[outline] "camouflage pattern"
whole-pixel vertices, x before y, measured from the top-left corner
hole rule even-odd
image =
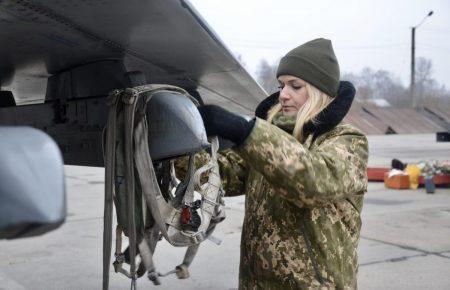
[[[330,131],[314,139],[312,135],[308,136],[303,144],[281,129],[257,118],[253,131],[237,152],[250,170],[243,189],[246,195],[246,211],[241,243],[241,259],[239,285],[239,289],[357,289],[356,277],[358,268],[357,249],[361,224],[360,214],[367,185],[366,169],[368,154],[368,145],[366,137],[350,125],[341,124]],[[320,283],[314,268],[314,262],[324,283]],[[311,257],[307,243],[308,239],[311,246]]]
[[[220,173],[222,184],[226,191],[226,196],[235,196],[244,194],[243,190],[245,181],[248,173],[242,158],[231,149],[227,149],[218,153],[218,161],[220,169]],[[176,174],[178,178],[182,180],[186,177],[188,166],[189,158],[185,155],[184,157],[178,158],[175,163]],[[203,151],[195,155],[195,160],[194,167],[197,169],[208,163],[210,155],[207,152]],[[201,183],[207,182],[207,175],[203,174],[201,177]]]
[[[368,145],[366,137],[356,129],[349,125],[341,123],[330,131],[315,138],[310,134],[302,144],[287,132],[258,118],[253,131],[242,145],[236,149],[223,152],[219,159],[222,180],[227,195],[246,194],[245,213],[241,242],[241,253],[239,283],[239,289],[356,289],[358,264],[357,249],[361,226],[360,214],[363,206],[363,197],[367,187],[366,169],[368,156]]]

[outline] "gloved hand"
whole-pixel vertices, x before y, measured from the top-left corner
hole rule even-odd
[[[225,139],[227,139],[238,145],[242,144],[251,132],[254,126],[255,120],[249,121],[242,117],[228,111],[218,106],[214,105],[206,105],[200,106],[198,108],[204,123],[207,135],[210,136],[219,136]]]

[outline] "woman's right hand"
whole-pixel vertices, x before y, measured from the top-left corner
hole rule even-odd
[[[255,121],[251,120],[249,121],[242,117],[226,110],[216,105],[205,105],[197,107],[202,117],[206,132],[208,136],[219,136],[225,139],[227,139],[238,145],[242,144],[251,132],[254,126]]]

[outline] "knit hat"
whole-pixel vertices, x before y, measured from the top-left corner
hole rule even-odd
[[[323,38],[318,38],[305,43],[295,48],[286,54],[280,61],[277,72],[277,78],[281,75],[290,75],[298,77],[306,81],[332,97],[336,96],[339,86],[340,72],[338,62],[334,53],[331,41]]]

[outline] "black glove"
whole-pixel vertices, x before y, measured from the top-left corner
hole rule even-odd
[[[204,123],[207,135],[210,136],[219,136],[225,139],[227,139],[238,145],[242,144],[251,132],[254,126],[255,120],[249,121],[242,117],[215,105],[206,105],[197,107],[200,113]]]
[[[255,111],[255,116],[261,119],[262,119],[266,120],[267,118],[268,111],[275,105],[279,102],[279,94],[280,92],[278,91],[266,98],[260,103],[258,105]]]

